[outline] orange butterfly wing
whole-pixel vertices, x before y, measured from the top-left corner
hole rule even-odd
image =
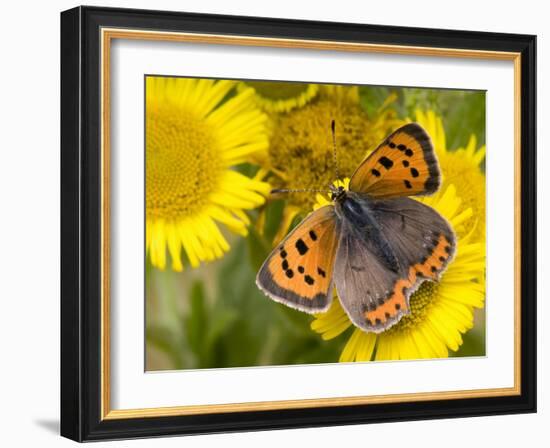
[[[327,205],[313,212],[304,219],[272,252],[259,270],[256,281],[259,288],[267,295],[276,301],[305,312],[314,313],[325,311],[331,305],[333,284],[332,276],[338,241],[338,226],[333,205]]]
[[[430,137],[422,127],[414,122],[400,128],[392,134],[362,162],[351,177],[349,188],[352,191],[365,193],[372,197],[381,198],[391,198],[403,196],[430,194],[438,190],[441,176],[438,163]]]

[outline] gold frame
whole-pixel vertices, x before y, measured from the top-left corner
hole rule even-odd
[[[102,204],[101,231],[102,274],[101,321],[101,420],[190,415],[217,413],[341,406],[450,399],[492,397],[521,395],[520,365],[521,353],[520,299],[521,281],[519,260],[521,255],[521,153],[521,92],[521,53],[475,50],[340,42],[222,35],[146,31],[127,29],[101,28],[101,148],[102,162],[101,166]],[[514,124],[515,194],[514,200],[515,220],[514,227],[515,276],[514,299],[515,308],[514,325],[514,387],[504,388],[386,395],[252,402],[211,405],[196,405],[116,410],[110,407],[110,252],[110,52],[113,39],[208,43],[213,44],[344,51],[424,56],[432,56],[514,61]]]

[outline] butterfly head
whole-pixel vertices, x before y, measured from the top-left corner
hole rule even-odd
[[[320,193],[329,193],[330,199],[334,202],[341,202],[345,199],[346,195],[346,190],[344,186],[340,185],[331,184],[328,191],[325,189],[313,189],[309,188],[299,189],[281,189],[279,188],[270,190],[272,194],[289,193],[317,192]],[[335,175],[336,179],[339,179],[338,163],[336,149],[335,124],[335,120],[331,120],[331,127],[333,143],[333,153],[335,169]],[[343,181],[339,181],[336,183],[343,183]]]
[[[343,186],[339,186],[331,185],[329,187],[331,200],[335,202],[340,200],[344,198],[346,194],[346,190]]]

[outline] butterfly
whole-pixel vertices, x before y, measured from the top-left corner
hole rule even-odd
[[[438,191],[441,181],[441,173],[430,137],[419,124],[410,123],[393,132],[361,163],[350,178],[349,188],[330,186],[331,203],[315,210],[299,223],[269,255],[257,274],[256,283],[267,296],[290,307],[312,314],[327,311],[333,299],[333,289],[335,285],[342,307],[354,325],[367,332],[380,333],[395,325],[403,316],[410,313],[410,297],[423,281],[437,281],[453,258],[456,250],[456,238],[452,227],[436,210],[408,196],[429,195]]]

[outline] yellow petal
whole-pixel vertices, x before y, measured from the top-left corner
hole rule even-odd
[[[360,329],[355,329],[352,335],[345,346],[341,354],[339,361],[342,362],[351,362],[355,361],[357,350],[358,344],[362,333]]]
[[[183,270],[183,266],[181,260],[180,251],[181,247],[181,243],[177,229],[176,225],[172,223],[168,223],[166,227],[166,231],[167,241],[168,247],[172,261],[172,266],[173,270],[179,272]]]
[[[371,361],[374,350],[377,337],[374,333],[362,333],[359,344],[357,348],[356,361]]]

